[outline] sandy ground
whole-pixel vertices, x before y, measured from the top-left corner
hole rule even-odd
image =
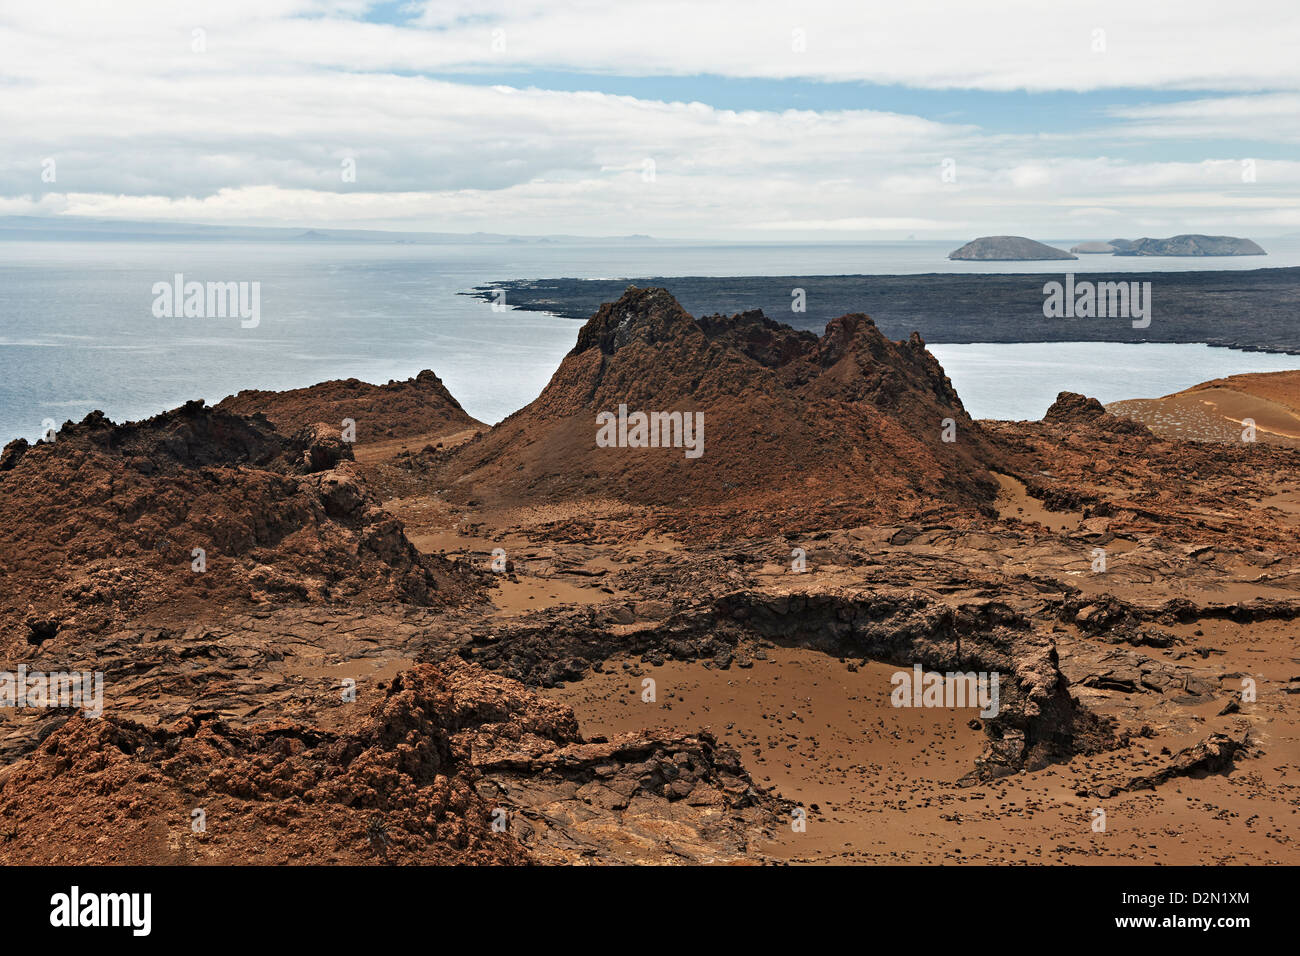
[[[451,448],[464,443],[480,433],[483,429],[474,428],[448,433],[435,432],[412,436],[357,444],[353,449],[357,461],[364,464],[388,460],[402,453],[416,453],[430,445]]]
[[[899,668],[883,663],[849,664],[810,649],[776,646],[750,669],[717,670],[698,663],[635,664],[627,671],[610,661],[604,672],[546,694],[574,707],[586,735],[652,728],[707,729],[738,750],[756,780],[807,808],[806,830],[791,828],[759,851],[792,863],[1133,863],[1200,864],[1224,862],[1300,863],[1300,773],[1293,764],[1300,742],[1294,718],[1278,722],[1266,759],[1243,763],[1230,774],[1172,781],[1158,789],[1101,800],[1077,795],[1085,782],[1110,774],[1134,773],[1162,764],[1161,747],[1174,750],[1197,741],[1212,728],[1230,728],[1233,718],[1212,716],[1218,705],[1185,716],[1189,731],[1141,741],[1128,751],[1087,758],[971,788],[956,785],[983,747],[983,735],[968,724],[979,717],[975,710],[893,708],[890,677]],[[644,679],[656,681],[656,703],[642,702]],[[1098,808],[1105,813],[1105,830],[1093,830]],[[1092,695],[1104,710],[1105,695]]]
[[[1032,497],[1028,494],[1024,483],[1013,477],[995,473],[1001,489],[996,505],[1001,517],[1036,522],[1051,531],[1056,532],[1077,529],[1083,520],[1082,513],[1051,511],[1039,500]]]
[[[1300,371],[1238,375],[1205,383],[1187,390],[1159,398],[1126,400],[1110,403],[1107,407],[1112,413],[1136,419],[1162,437],[1188,440],[1233,442],[1242,440],[1246,419],[1255,422],[1256,439],[1295,446],[1300,444]]]
[[[1194,663],[1221,693],[1208,703],[1181,702],[1176,696],[1075,686],[1072,692],[1096,712],[1116,717],[1124,728],[1152,728],[1127,748],[972,787],[958,785],[986,745],[976,710],[894,708],[890,701],[892,663],[842,660],[805,647],[769,645],[751,668],[716,669],[710,662],[669,661],[658,667],[636,659],[610,659],[597,674],[543,693],[574,708],[585,736],[658,728],[693,733],[704,728],[738,751],[755,781],[807,809],[806,828],[791,827],[755,850],[767,858],[794,863],[1023,863],[1300,864],[1300,714],[1284,687],[1300,670],[1292,623],[1202,620],[1170,628],[1186,643],[1167,648],[1141,648],[1141,655],[1172,667]],[[493,548],[503,547],[517,564],[493,599],[501,619],[565,604],[596,604],[616,593],[594,576],[557,581],[552,558],[566,546],[547,548],[525,536],[491,532],[490,527],[529,524],[519,513],[475,515],[470,534],[426,500],[387,502],[389,507],[428,530],[411,531],[418,548],[486,564]],[[1247,715],[1264,752],[1227,772],[1173,780],[1155,789],[1101,799],[1084,794],[1100,782],[1118,782],[1165,766],[1172,755],[1215,732],[1238,733]],[[1127,568],[1137,544],[1116,536],[1106,544],[1113,564],[1106,578],[1087,574],[1088,551],[1075,555],[1081,588],[1159,601],[1167,588]],[[1015,478],[1001,475],[1000,515],[1037,524],[1053,534],[1079,532],[1082,514],[1049,510]],[[679,551],[681,543],[661,538],[609,549],[584,547],[586,566],[610,568],[637,557],[660,558]],[[859,584],[860,571],[830,565],[794,579],[774,563],[758,575],[779,577],[787,585]],[[1273,585],[1235,580],[1213,594],[1188,593],[1199,601],[1287,597]],[[1259,680],[1260,700],[1237,715],[1218,713],[1245,673]],[[1097,646],[1065,627],[1058,637],[1063,658]],[[1056,558],[1029,556],[1025,568],[1047,568]],[[656,681],[656,701],[641,700],[646,678]],[[538,525],[561,516],[537,508]]]

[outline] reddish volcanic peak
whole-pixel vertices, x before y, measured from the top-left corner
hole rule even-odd
[[[575,345],[538,399],[459,452],[449,468],[452,493],[510,504],[598,496],[646,506],[745,513],[748,525],[757,520],[792,526],[820,523],[833,513],[843,520],[906,507],[949,506],[974,510],[993,498],[996,486],[987,469],[997,454],[968,415],[937,362],[916,335],[909,342],[890,342],[866,315],[847,315],[831,322],[821,337],[777,323],[757,312],[693,319],[666,290],[631,288],[616,302],[606,304],[582,327]],[[655,441],[676,419],[686,423],[685,441]],[[650,440],[641,448],[637,412],[650,419]],[[690,428],[696,421],[703,439],[690,455]]]

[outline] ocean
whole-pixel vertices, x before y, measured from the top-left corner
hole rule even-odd
[[[790,275],[1134,271],[1243,269],[1300,265],[1300,240],[1269,240],[1267,257],[1207,259],[1084,257],[1072,262],[954,263],[944,257],[961,241],[800,244],[697,244],[656,242],[545,241],[437,243],[61,241],[0,241],[0,442],[19,436],[34,440],[48,426],[100,409],[116,421],[143,418],[197,397],[214,402],[243,388],[285,389],[348,376],[379,383],[433,368],[472,416],[494,423],[536,397],[574,341],[580,323],[536,312],[494,308],[461,292],[505,279],[563,277],[596,278],[654,275]],[[1107,400],[1163,395],[1221,374],[1300,368],[1300,357],[1188,345],[1073,343],[932,345],[972,416],[987,418],[1036,418],[1062,388]],[[172,286],[178,273],[187,281],[258,283],[259,321],[250,328],[237,317],[189,318],[156,315],[157,285]]]

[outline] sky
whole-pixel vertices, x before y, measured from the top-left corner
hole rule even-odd
[[[1300,234],[1300,7],[1296,0],[1180,0],[822,2],[623,0],[225,0],[215,3],[168,0],[0,0],[0,214],[256,225],[766,241],[966,238],[994,233],[1083,240],[1199,232],[1263,238]]]

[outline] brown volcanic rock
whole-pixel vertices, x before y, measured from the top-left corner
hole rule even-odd
[[[1090,791],[1093,796],[1108,798],[1119,793],[1153,789],[1175,778],[1230,772],[1238,756],[1248,754],[1251,748],[1250,734],[1247,729],[1234,736],[1216,732],[1194,745],[1181,750],[1164,766],[1155,772],[1136,775],[1123,782],[1099,785]]]
[[[1061,392],[1045,414],[1043,420],[1054,424],[1069,423],[1091,423],[1101,418],[1107,414],[1104,406],[1096,399],[1078,393]]]
[[[832,321],[821,338],[775,323],[757,312],[695,320],[665,290],[630,288],[618,302],[605,304],[580,331],[578,341],[538,399],[456,453],[447,471],[451,495],[506,504],[598,497],[662,509],[690,509],[702,533],[742,523],[747,531],[863,522],[871,516],[940,506],[972,511],[994,499],[997,486],[987,470],[999,455],[965,411],[941,368],[917,335],[902,343],[887,340],[866,315],[848,315]],[[687,459],[684,448],[597,447],[597,413],[617,414],[621,404],[629,411],[703,413],[703,456]],[[955,422],[956,442],[940,440],[945,418]]]
[[[55,436],[60,451],[75,449],[118,459],[143,475],[174,474],[181,470],[223,465],[255,467],[284,472],[309,472],[353,456],[350,451],[322,430],[308,429],[294,436],[282,434],[263,421],[250,420],[227,412],[207,408],[200,399],[147,420],[116,425],[99,411],[90,412],[81,423],[66,422]],[[55,442],[39,442],[33,447],[22,438],[8,443],[0,457],[0,473],[14,469],[30,452],[40,459]]]
[[[1131,419],[1113,415],[1097,399],[1070,392],[1060,392],[1052,405],[1044,415],[1043,422],[1058,426],[1083,426],[1121,434],[1151,437],[1151,432],[1142,424]]]
[[[732,858],[775,821],[776,802],[755,791],[732,751],[717,747],[707,735],[627,734],[611,741],[583,741],[571,709],[469,664],[452,660],[439,667],[424,663],[400,674],[366,716],[358,704],[340,732],[285,720],[240,729],[209,713],[197,712],[166,727],[149,727],[123,718],[70,717],[26,757],[0,772],[0,863],[259,864],[309,863],[516,864],[533,861],[528,845],[548,862],[610,861],[679,862]],[[205,826],[195,833],[194,810],[202,810]]]
[[[350,447],[309,430],[287,438],[265,422],[192,403],[145,421],[118,426],[96,413],[59,431],[52,442],[10,444],[0,476],[0,591],[0,619],[11,625],[4,642],[39,643],[62,631],[91,630],[158,610],[182,619],[199,609],[275,601],[328,601],[359,596],[438,605],[462,599],[472,590],[467,577],[439,559],[420,555],[405,538],[401,523],[379,508],[352,471]],[[194,548],[205,550],[206,571],[193,571]]]
[[[434,372],[425,369],[412,379],[375,385],[353,378],[328,381],[305,388],[282,391],[244,390],[223,400],[215,407],[241,415],[263,414],[282,431],[291,433],[318,423],[327,423],[338,431],[343,420],[350,418],[357,423],[357,441],[363,443],[383,438],[397,438],[429,434],[449,434],[483,425],[468,415]]]
[[[1030,494],[1052,510],[1078,512],[1092,534],[1146,536],[1240,552],[1247,562],[1270,562],[1299,552],[1294,527],[1295,476],[1300,473],[1300,449],[1261,442],[1212,442],[1171,440],[1152,432],[1142,423],[1107,412],[1096,400],[1063,392],[1041,422],[982,422],[983,427],[1023,465],[1019,472]],[[1274,578],[1278,569],[1269,569],[1265,576]]]
[[[799,586],[770,584],[718,594],[711,605],[684,608],[664,621],[614,635],[588,615],[551,613],[525,623],[481,629],[460,652],[484,668],[549,689],[583,678],[615,655],[640,655],[641,661],[662,664],[665,659],[710,661],[710,667],[726,670],[743,661],[750,666],[763,641],[813,646],[835,657],[917,663],[931,670],[996,672],[1002,676],[1000,712],[984,722],[989,744],[963,781],[970,784],[1116,746],[1114,730],[1071,697],[1050,633],[1035,628],[1029,617],[999,600],[983,598],[953,607],[952,591],[965,585],[952,557],[945,559],[947,596],[942,601],[925,592],[932,571],[910,563],[905,572],[911,585],[905,590],[886,580],[848,586],[819,584],[814,575],[798,576]],[[693,593],[706,593],[708,582],[693,582]],[[905,555],[890,555],[889,562],[902,566]]]
[[[165,728],[151,728],[123,719],[74,717],[49,736],[33,754],[10,769],[0,793],[0,819],[15,832],[0,847],[5,862],[51,862],[72,857],[79,863],[271,863],[318,862],[521,863],[528,856],[509,834],[491,832],[491,809],[475,794],[467,746],[455,737],[465,724],[499,715],[479,713],[440,672],[427,665],[400,675],[367,717],[358,716],[349,732],[334,734],[286,721],[240,731],[211,714],[197,713]],[[523,718],[529,729],[570,729],[557,705],[541,704]],[[190,823],[193,810],[203,810],[207,829],[195,834]]]

